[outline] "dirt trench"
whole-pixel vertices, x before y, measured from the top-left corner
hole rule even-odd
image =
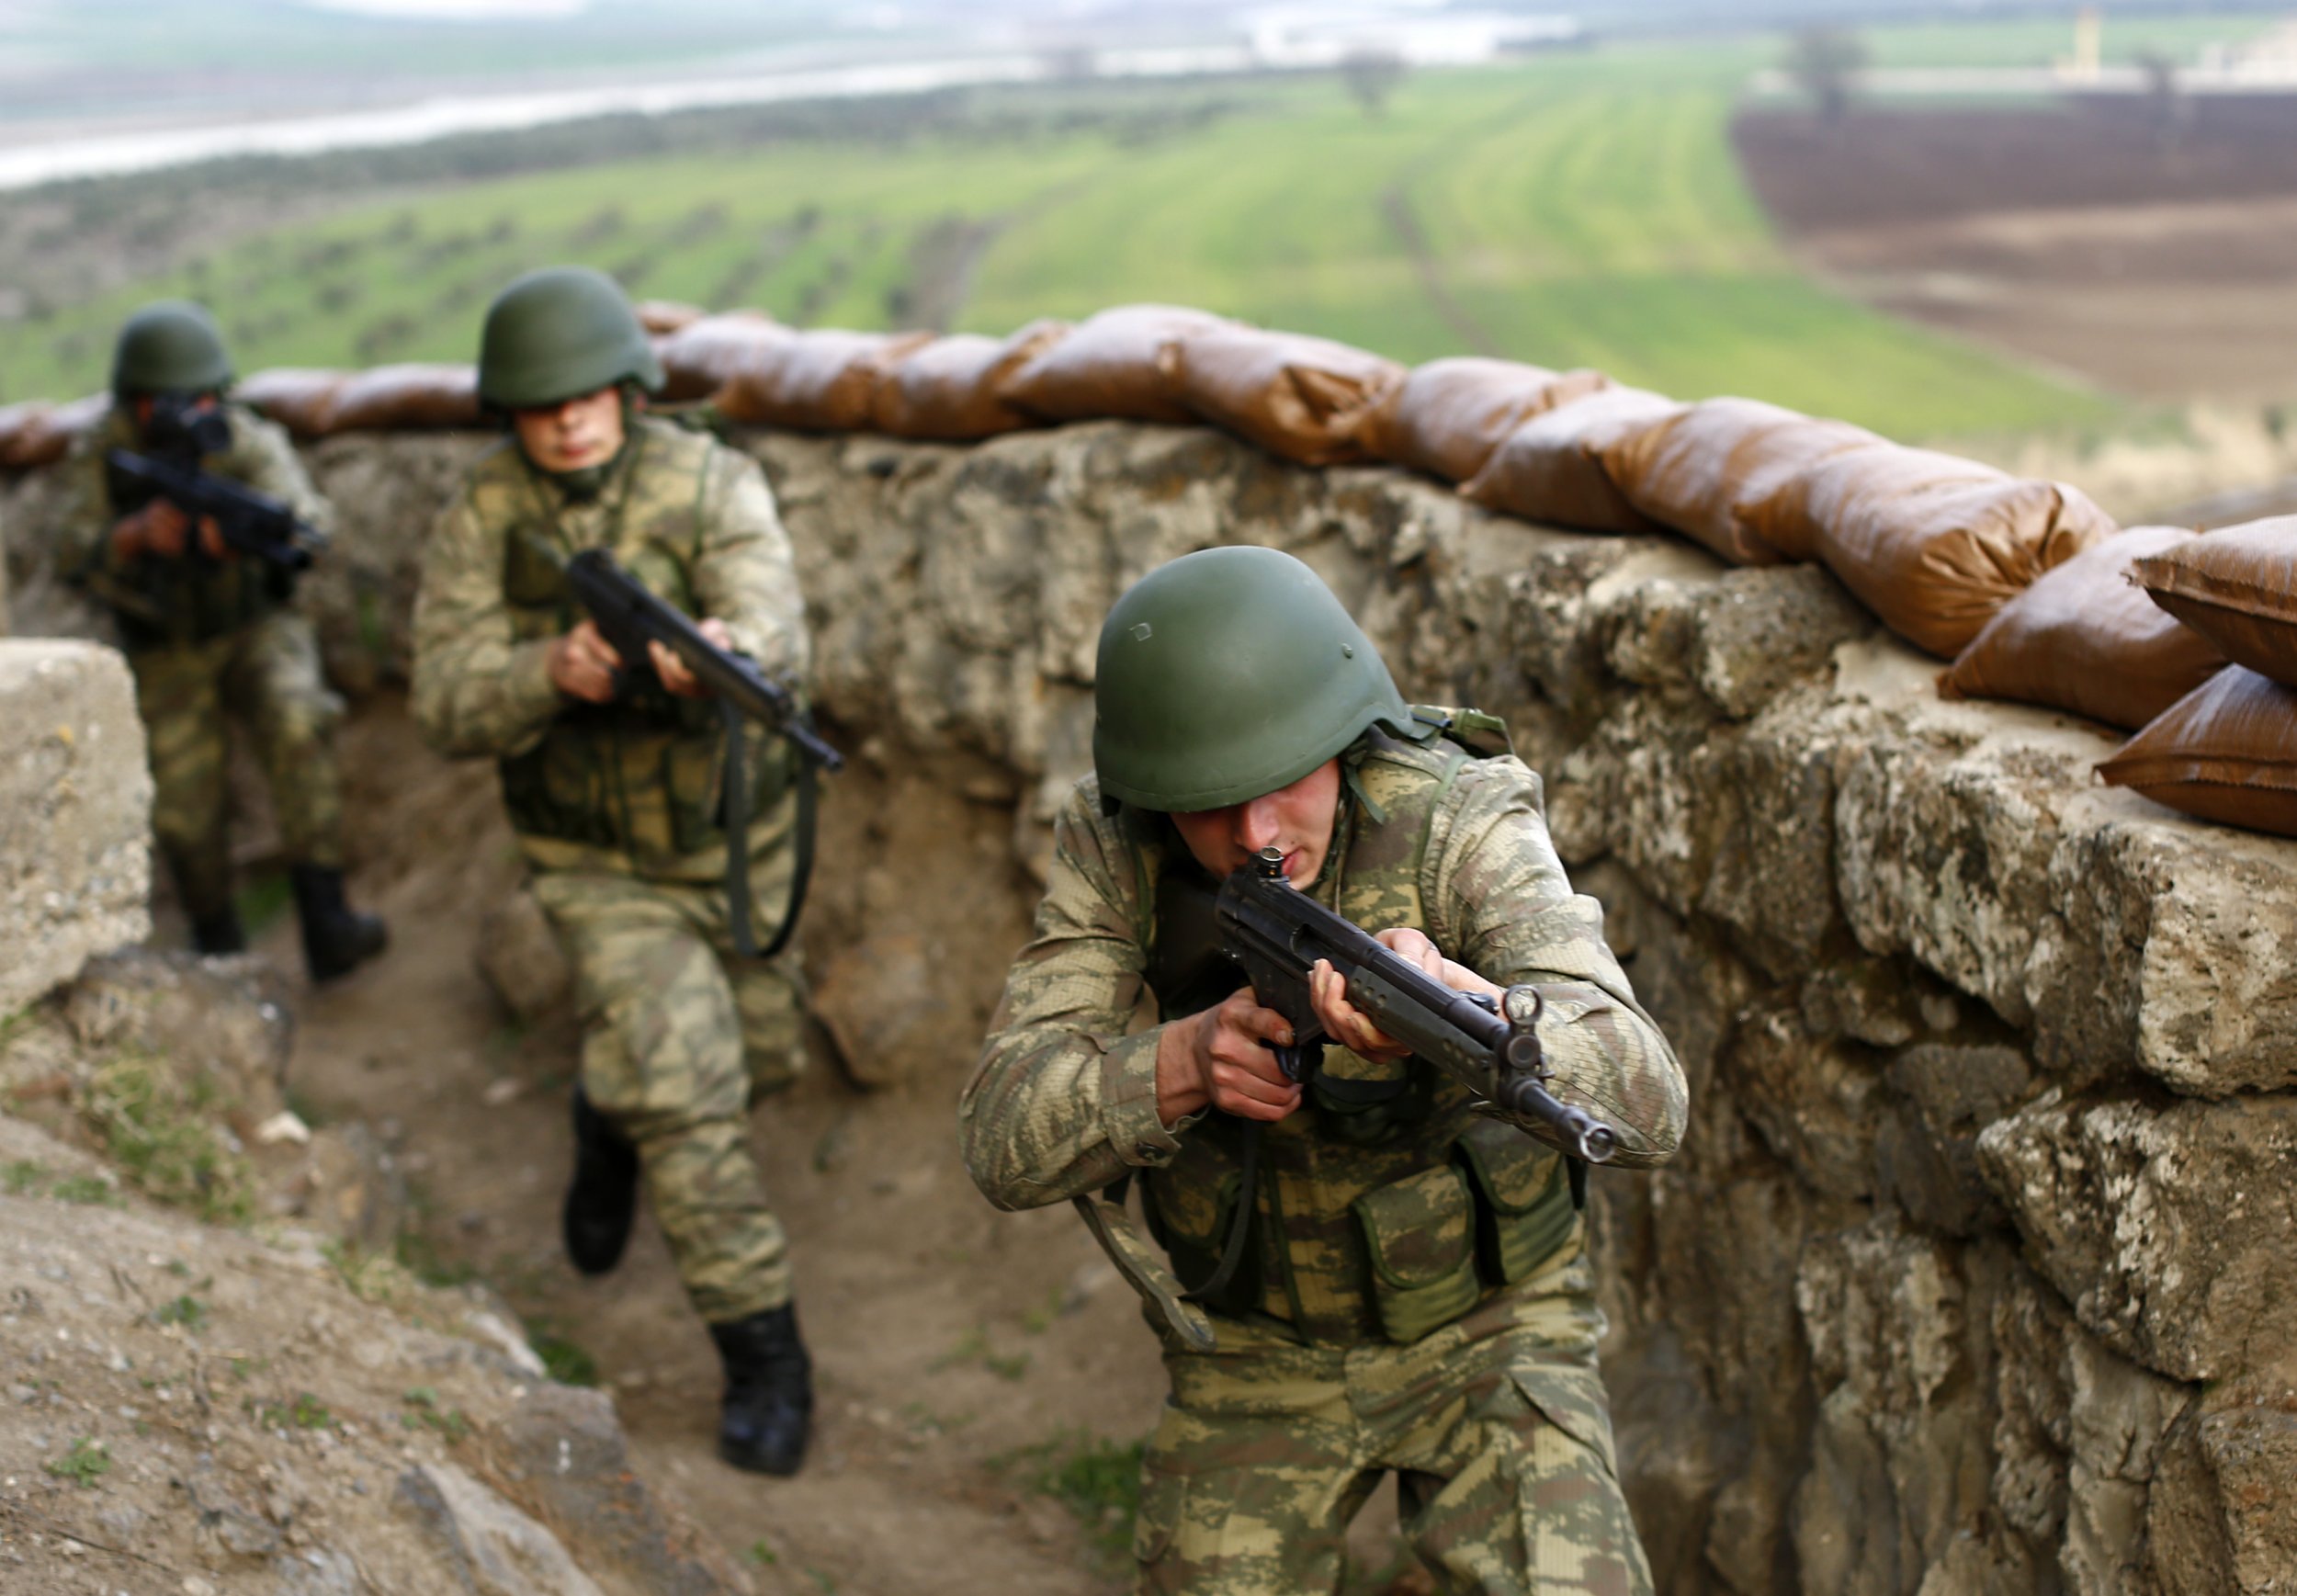
[[[956,1158],[953,1106],[1033,894],[1012,866],[1010,787],[988,767],[887,770],[865,750],[825,798],[818,889],[807,917],[803,956],[815,978],[865,934],[920,936],[939,967],[938,1050],[907,1080],[862,1092],[818,1031],[801,1082],[754,1114],[754,1136],[774,1203],[791,1234],[802,1322],[815,1353],[820,1406],[810,1462],[794,1481],[765,1480],[726,1468],[712,1455],[719,1374],[713,1349],[683,1298],[661,1238],[643,1218],[629,1258],[608,1278],[585,1282],[562,1260],[556,1224],[570,1154],[565,1122],[577,1036],[570,1016],[520,1027],[481,977],[476,956],[489,913],[515,889],[518,870],[488,764],[443,763],[422,746],[397,696],[371,698],[346,728],[345,745],[355,893],[390,918],[389,956],[333,989],[304,992],[289,1090],[311,1115],[369,1120],[396,1149],[420,1200],[408,1254],[444,1273],[472,1272],[494,1285],[560,1360],[589,1364],[615,1396],[639,1460],[736,1554],[808,1577],[820,1590],[1077,1594],[1117,1588],[1117,1516],[1089,1526],[1040,1486],[1044,1476],[1098,1443],[1130,1445],[1153,1424],[1162,1375],[1136,1303],[1067,1209],[1001,1215],[978,1196]],[[261,949],[295,968],[292,919],[285,915],[259,937]],[[897,968],[881,998],[888,1007],[935,1000],[901,986]]]

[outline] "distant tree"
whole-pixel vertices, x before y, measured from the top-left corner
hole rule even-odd
[[[1348,92],[1370,119],[1384,115],[1387,99],[1403,80],[1408,66],[1401,55],[1388,48],[1366,45],[1351,50],[1340,64],[1342,79]]]
[[[1867,49],[1858,35],[1834,27],[1814,26],[1800,30],[1793,36],[1786,63],[1787,73],[1814,101],[1822,122],[1829,126],[1839,123],[1847,112],[1857,75],[1867,63]]]
[[[2160,150],[2173,153],[2181,143],[2192,116],[2192,104],[2180,81],[2176,62],[2159,51],[2149,49],[2140,52],[2135,60],[2144,78],[2147,118]]]

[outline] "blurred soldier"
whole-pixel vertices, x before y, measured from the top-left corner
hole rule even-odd
[[[171,454],[287,504],[301,520],[323,529],[333,516],[279,428],[224,397],[234,375],[217,326],[201,306],[164,301],[141,309],[123,325],[115,350],[110,412],[74,443],[59,550],[62,569],[112,608],[137,685],[155,787],[153,825],[203,953],[238,952],[245,945],[230,878],[226,715],[238,717],[255,736],[289,867],[309,972],[315,982],[340,977],[386,945],[383,922],[348,908],[344,894],[341,781],[333,739],[344,705],[325,685],[311,625],[290,608],[290,573],[225,547],[211,519],[194,524],[179,505],[139,489],[107,460],[111,450]]]
[[[508,286],[487,311],[480,356],[480,397],[511,434],[475,464],[431,537],[415,617],[414,713],[427,739],[450,756],[493,756],[534,888],[575,970],[585,1041],[573,1109],[577,1159],[562,1221],[571,1261],[589,1275],[615,1268],[630,1232],[640,1173],[693,1306],[708,1325],[727,1370],[719,1450],[734,1466],[785,1476],[800,1466],[811,1408],[809,1362],[798,1330],[784,1231],[766,1204],[745,1123],[752,1095],[786,1086],[800,1063],[799,992],[790,968],[735,953],[726,883],[729,843],[720,814],[726,742],[713,705],[676,657],[652,644],[658,684],[626,691],[622,662],[578,607],[563,567],[577,551],[603,546],[643,585],[699,621],[703,632],[794,685],[809,653],[789,543],[758,465],[705,436],[643,414],[643,393],[661,386],[662,370],[622,289],[602,273],[569,266],[535,271]],[[788,898],[794,809],[786,743],[747,740],[752,901],[770,907]]]
[[[1499,747],[1490,718],[1407,707],[1370,642],[1312,571],[1273,549],[1229,547],[1192,554],[1148,573],[1113,607],[1099,640],[1093,764],[1058,817],[1048,887],[961,1105],[962,1150],[977,1184],[1001,1208],[1028,1208],[1114,1187],[1115,1201],[1084,1205],[1097,1236],[1149,1307],[1171,1382],[1169,1402],[1146,1452],[1135,1551],[1143,1591],[1335,1591],[1350,1520],[1393,1469],[1407,1536],[1446,1590],[1634,1593],[1651,1581],[1617,1478],[1580,1219],[1560,1153],[1502,1122],[1475,1115],[1465,1089],[1418,1061],[1358,1013],[1329,964],[1316,966],[1310,995],[1333,1047],[1306,1086],[1289,1081],[1271,1049],[1294,1038],[1222,956],[1208,899],[1222,877],[1273,845],[1290,880],[1454,989],[1496,994],[1508,983],[1536,983],[1553,1089],[1613,1125],[1623,1164],[1655,1164],[1672,1153],[1686,1120],[1685,1078],[1604,944],[1599,905],[1572,892],[1545,830],[1538,777]],[[1170,1267],[1147,1248],[1119,1205],[1133,1181]],[[1145,988],[1162,1023],[1137,1032],[1128,1024]]]

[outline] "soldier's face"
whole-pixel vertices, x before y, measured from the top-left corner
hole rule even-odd
[[[511,413],[514,430],[527,458],[540,470],[550,472],[570,472],[605,464],[620,449],[625,436],[620,389],[611,384],[591,393],[570,399],[553,406],[515,410]]]
[[[1335,823],[1341,779],[1339,762],[1335,757],[1286,787],[1245,802],[1210,810],[1173,814],[1170,817],[1194,856],[1212,874],[1222,877],[1242,866],[1262,850],[1273,845],[1284,854],[1284,873],[1296,887],[1306,889],[1316,880],[1329,851]]]

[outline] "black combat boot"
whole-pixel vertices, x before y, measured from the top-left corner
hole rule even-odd
[[[387,927],[379,916],[351,910],[345,899],[342,871],[329,866],[297,864],[289,869],[310,978],[316,983],[337,979],[382,951],[387,943]]]
[[[227,907],[210,914],[195,916],[192,921],[192,931],[196,950],[203,956],[231,955],[245,952],[246,941],[242,923],[235,908]]]
[[[569,1259],[582,1274],[595,1276],[614,1270],[623,1254],[633,1226],[640,1163],[635,1148],[593,1108],[579,1086],[571,1096],[576,1158],[575,1169],[562,1208],[562,1234]]]
[[[728,1375],[722,1405],[718,1455],[730,1465],[751,1471],[786,1477],[798,1471],[807,1444],[812,1400],[809,1358],[799,1337],[793,1304],[732,1322],[709,1326]]]

